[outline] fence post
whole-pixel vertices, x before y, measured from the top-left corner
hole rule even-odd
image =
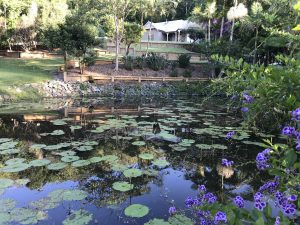
[[[114,83],[114,76],[111,77],[111,82]]]

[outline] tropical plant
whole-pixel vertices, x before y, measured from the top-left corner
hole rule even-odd
[[[208,24],[207,39],[210,44],[211,40],[211,20],[213,19],[217,9],[216,6],[216,2],[215,1],[211,2],[208,2],[203,10],[200,6],[196,6],[193,10],[192,15],[190,18],[191,21],[194,21],[198,23],[202,22],[203,20],[208,22]]]

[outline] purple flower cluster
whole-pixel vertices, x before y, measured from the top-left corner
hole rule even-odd
[[[271,194],[274,194],[279,185],[278,176],[277,178],[276,176],[275,181],[269,181],[259,188],[259,191],[262,192],[266,191]]]
[[[170,215],[174,215],[176,212],[177,211],[175,207],[173,206],[171,207],[170,207],[168,211]]]
[[[234,163],[235,162],[226,159],[222,159],[222,166],[228,167],[232,167]]]
[[[280,217],[278,216],[277,215],[274,225],[280,225]]]
[[[296,206],[293,202],[297,200],[297,196],[293,195],[289,196],[287,196],[283,193],[279,191],[278,190],[275,194],[275,202],[278,207],[279,205],[279,207],[282,211],[284,213],[291,216],[292,215],[294,215],[296,211]]]
[[[217,200],[217,198],[213,193],[209,192],[204,195],[204,200],[208,203],[212,204],[216,202]]]
[[[220,211],[216,213],[215,216],[214,220],[214,224],[219,224],[219,222],[223,223],[222,222],[226,223],[227,222],[227,218],[225,213]]]
[[[185,204],[187,208],[191,208],[191,207],[200,205],[201,201],[200,203],[199,198],[197,198],[187,197],[185,201]]]
[[[263,210],[267,205],[265,201],[264,200],[264,195],[262,193],[258,192],[254,195],[254,204],[255,208],[256,208],[261,211],[263,211]]]
[[[226,139],[228,140],[232,138],[235,134],[235,132],[233,131],[229,132],[226,134]]]
[[[206,203],[212,204],[216,202],[217,200],[217,198],[213,193],[209,192],[206,193],[206,187],[204,185],[200,185],[198,188],[199,192],[199,196],[195,198],[190,197],[186,198],[185,203],[186,207],[189,208],[196,206],[198,206],[202,205]]]
[[[241,196],[236,196],[234,200],[234,204],[239,208],[244,208],[244,203],[245,205],[244,200]]]
[[[299,121],[300,121],[300,108],[298,108],[292,112],[292,120]]]
[[[249,111],[249,108],[247,107],[243,107],[242,106],[241,111],[245,113]]]
[[[243,102],[249,104],[253,102],[253,97],[251,97],[248,93],[244,93],[243,98],[244,99]]]
[[[265,150],[259,153],[258,154],[256,157],[256,164],[258,169],[260,170],[264,170],[270,167],[269,163],[268,162],[268,161],[270,157],[270,151],[272,150],[268,149],[265,149]]]
[[[213,223],[212,219],[211,218],[211,212],[209,211],[203,211],[199,210],[197,213],[197,216],[199,220],[199,224],[204,225],[212,225]]]
[[[283,128],[282,133],[284,135],[291,137],[294,135],[295,131],[296,131],[294,127],[288,126],[287,126]]]
[[[200,193],[206,193],[206,189],[205,185],[199,185],[198,189]]]

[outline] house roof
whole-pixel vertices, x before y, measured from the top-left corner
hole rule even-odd
[[[198,28],[203,29],[205,25],[201,24],[199,26],[199,24],[186,20],[175,20],[173,21],[160,22],[158,23],[153,23],[149,21],[144,25],[144,28],[147,30],[151,29],[155,29],[166,33],[175,32],[176,32],[179,30],[184,30],[190,28]]]

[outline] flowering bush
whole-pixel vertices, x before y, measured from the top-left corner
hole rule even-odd
[[[277,56],[276,58],[278,65],[270,65],[266,66],[257,64],[253,65],[246,63],[243,59],[237,60],[233,58],[215,55],[210,58],[224,69],[225,76],[219,79],[213,81],[212,89],[217,93],[223,92],[230,96],[235,96],[232,99],[241,109],[249,125],[253,125],[259,128],[270,131],[277,130],[279,125],[284,124],[289,116],[289,111],[290,111],[300,106],[300,60],[293,59],[283,56]],[[299,120],[300,116],[300,110],[295,110],[293,113],[293,118]]]
[[[178,213],[190,212],[193,216],[196,224],[207,225],[229,224],[238,225],[246,224],[269,225],[286,225],[299,224],[300,212],[300,162],[298,156],[300,153],[299,145],[300,145],[300,133],[297,128],[300,117],[299,115],[300,107],[291,112],[291,124],[282,129],[282,135],[287,139],[287,144],[273,144],[271,141],[265,140],[265,144],[266,149],[256,155],[256,164],[258,169],[262,171],[266,171],[275,178],[266,182],[253,194],[253,209],[249,208],[245,209],[245,199],[241,196],[236,196],[225,204],[218,201],[217,197],[214,193],[208,192],[204,185],[200,185],[198,189],[198,195],[195,197],[190,197],[186,198],[185,203],[187,210],[178,211],[175,207],[171,207],[169,211],[170,215]],[[234,162],[227,159],[222,159],[221,166],[228,167],[233,167]],[[230,139],[235,133],[229,132],[225,139]],[[248,96],[246,97],[247,105],[254,100]]]

